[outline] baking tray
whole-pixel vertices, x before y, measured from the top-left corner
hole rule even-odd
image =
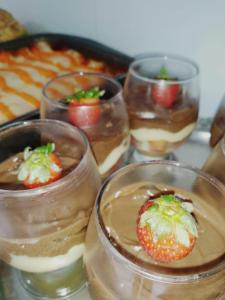
[[[26,47],[30,47],[36,42],[40,40],[44,40],[48,42],[53,49],[57,49],[70,48],[78,51],[86,57],[94,59],[99,60],[105,63],[114,70],[117,74],[116,79],[124,78],[124,75],[127,71],[130,63],[132,62],[133,58],[112,48],[100,43],[93,40],[77,36],[63,34],[51,33],[40,33],[38,34],[30,35],[16,39],[16,40],[0,43],[0,51],[11,51],[16,50],[20,48]],[[18,117],[13,120],[0,125],[0,129],[1,129],[13,122],[18,121],[29,120],[34,119],[39,117],[39,109],[38,109]]]
[[[188,141],[174,152],[176,159],[181,162],[189,165],[193,167],[201,168],[209,155],[211,151],[209,144],[211,119],[199,119],[197,126]],[[5,265],[4,276],[1,277],[0,284],[0,297],[1,295],[1,285],[2,287],[2,292],[4,296],[2,294],[2,300],[33,300],[26,293],[20,285],[17,279],[13,270]],[[83,288],[81,291],[72,297],[69,298],[69,300],[92,300],[89,294],[87,288]]]

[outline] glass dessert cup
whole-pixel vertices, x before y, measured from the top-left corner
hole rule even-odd
[[[210,146],[214,147],[217,143],[221,140],[225,133],[225,95],[224,95],[218,107],[212,122],[210,130],[211,134],[210,139]]]
[[[17,269],[17,273],[24,288],[36,299],[58,299],[76,292],[85,284],[86,280],[83,263],[84,240],[87,226],[96,195],[101,182],[96,163],[93,157],[86,136],[78,129],[61,121],[51,120],[39,120],[17,123],[0,132],[0,257],[4,262]],[[53,142],[55,146],[55,152],[62,162],[62,177],[55,181],[44,186],[28,189],[19,181],[17,175],[23,159],[23,151],[28,145],[31,149]]]
[[[98,195],[88,228],[86,238],[86,250],[84,256],[84,260],[87,271],[91,296],[95,300],[115,300],[119,299],[128,300],[156,299],[171,300],[185,300],[196,299],[200,300],[211,299],[224,299],[225,291],[225,208],[224,204],[225,196],[225,188],[220,182],[202,172],[172,161],[151,161],[132,164],[121,169],[105,181]],[[193,203],[193,217],[197,222],[198,237],[191,252],[184,258],[171,262],[162,262],[155,260],[147,254],[141,245],[137,236],[137,220],[140,215],[140,209],[147,200],[154,195],[162,195],[162,192],[174,191],[180,197],[180,203]],[[200,186],[204,186],[211,190],[209,194],[202,194]]]
[[[188,59],[173,55],[151,54],[138,58],[131,63],[125,83],[124,90],[124,98],[127,106],[130,122],[131,143],[134,149],[132,161],[140,161],[152,159],[168,159],[176,148],[183,144],[190,135],[195,127],[198,117],[199,95],[199,70],[197,65]]]
[[[217,178],[218,179],[225,185],[225,171],[224,173],[225,167],[225,134],[215,146],[212,150],[208,158],[204,164],[202,168],[203,171]]]
[[[80,128],[84,131],[88,138],[96,160],[102,178],[105,178],[114,171],[123,165],[126,159],[126,155],[129,145],[129,130],[128,117],[125,104],[122,95],[122,89],[120,84],[110,77],[101,74],[83,73],[69,74],[55,78],[46,85],[43,91],[43,99],[41,107],[41,118],[56,119],[68,122]],[[99,102],[88,106],[84,104],[74,107],[67,103],[66,99],[70,98],[76,91],[83,90],[87,91],[97,87],[104,93],[98,100]]]

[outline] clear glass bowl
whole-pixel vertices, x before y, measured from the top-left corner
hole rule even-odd
[[[199,68],[195,63],[185,58],[179,56],[163,54],[148,54],[139,57],[130,65],[124,88],[124,98],[127,105],[130,122],[131,141],[135,150],[134,157],[134,161],[138,161],[138,154],[145,156],[142,160],[152,158],[166,158],[168,154],[185,142],[192,132],[195,127],[198,118],[199,98]]]
[[[60,121],[52,120],[38,120],[26,122],[16,123],[0,132],[0,250],[0,258],[8,264],[19,270],[19,275],[21,282],[28,292],[38,299],[42,299],[43,296],[53,299],[70,294],[78,290],[86,282],[82,259],[84,248],[84,240],[90,215],[100,183],[100,178],[95,161],[91,153],[87,139],[79,129]],[[54,182],[42,187],[27,190],[17,179],[18,168],[21,163],[24,149],[28,146],[33,148],[48,143],[54,143],[56,152],[62,163],[62,177]]]
[[[225,208],[224,204],[225,196],[225,188],[219,181],[197,170],[175,162],[163,161],[154,161],[145,163],[133,164],[121,169],[105,181],[98,195],[88,228],[86,239],[86,248],[84,259],[87,271],[91,296],[95,300],[113,300],[117,299],[130,300],[146,299],[183,300],[196,299],[200,300],[211,299],[223,299],[225,292]],[[140,208],[150,196],[168,190],[172,190],[182,198],[191,200],[194,208],[194,215],[197,221],[198,235],[197,241],[192,251],[185,258],[169,263],[163,263],[156,261],[143,250],[138,240],[136,232],[136,224]]]
[[[95,111],[100,111],[100,114],[95,122],[87,125],[84,123],[80,125],[74,124],[84,131],[87,136],[96,159],[101,176],[104,178],[123,165],[126,159],[126,155],[129,145],[129,130],[128,117],[125,104],[122,95],[122,90],[121,85],[112,78],[102,74],[82,73],[69,74],[57,77],[48,83],[43,90],[43,97],[41,107],[41,117],[44,118],[61,120],[73,124],[73,119],[71,119],[71,107],[64,101],[67,97],[73,95],[76,89],[88,90],[94,87],[98,87],[105,92],[98,105],[94,104],[90,106],[81,105],[74,108],[76,115],[82,115],[84,120]]]

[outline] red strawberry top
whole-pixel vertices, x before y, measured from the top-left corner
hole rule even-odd
[[[74,125],[80,127],[94,125],[97,123],[100,118],[101,113],[100,104],[100,97],[104,96],[105,91],[100,89],[99,87],[94,87],[88,90],[77,89],[74,94],[68,97],[67,97],[66,101],[69,105],[68,111],[69,117],[69,121]]]
[[[62,169],[60,160],[54,152],[55,148],[54,143],[48,143],[48,144],[38,147],[33,150],[32,151],[30,147],[26,147],[24,151],[24,160],[21,164],[18,171],[18,180],[23,182],[24,186],[28,188],[33,188],[43,186],[55,181],[61,177]]]
[[[158,75],[154,78],[158,80],[158,83],[154,83],[152,86],[152,97],[154,102],[162,107],[167,108],[167,109],[172,107],[176,101],[179,93],[180,93],[180,85],[177,83],[171,81],[175,81],[177,80],[169,76],[167,69],[163,66],[160,70]],[[167,82],[170,81],[172,82]]]
[[[182,201],[172,193],[170,194],[164,194],[159,196],[144,203],[139,212],[139,216],[137,222],[137,234],[139,242],[145,251],[155,260],[163,262],[169,262],[181,259],[190,253],[193,248],[198,235],[196,220],[191,213],[193,210],[193,206],[191,202]]]

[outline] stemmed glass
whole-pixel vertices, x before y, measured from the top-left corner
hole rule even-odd
[[[88,142],[84,134],[78,129],[61,121],[51,120],[39,120],[35,121],[16,123],[0,132],[0,259],[18,270],[17,274],[23,287],[36,299],[59,299],[74,293],[84,286],[86,280],[83,263],[84,240],[90,215],[100,183],[100,178],[95,161],[91,153]],[[61,162],[62,176],[58,180],[43,186],[28,188],[18,180],[19,171],[23,162],[23,156],[28,155],[28,151],[47,144],[55,147],[54,153]],[[36,157],[32,164],[38,163],[41,159]]]
[[[200,300],[211,299],[223,299],[225,292],[225,204],[225,187],[218,180],[200,171],[176,162],[166,161],[147,161],[128,165],[116,172],[105,181],[98,195],[88,228],[86,238],[86,248],[84,259],[88,276],[91,295],[94,300],[114,299],[133,300],[146,299],[185,300],[196,299]],[[145,229],[139,230],[137,225],[147,224]],[[146,233],[151,229],[153,238]],[[162,211],[162,202],[167,209]],[[159,202],[153,202],[154,198]],[[141,239],[137,236],[141,233]]]
[[[129,71],[125,82],[124,93],[124,97],[128,110],[130,122],[131,141],[135,150],[131,160],[136,161],[140,161],[153,158],[167,159],[171,153],[187,139],[195,127],[198,118],[199,98],[199,69],[196,63],[188,59],[173,55],[155,54],[137,58],[130,66]]]
[[[122,93],[122,88],[120,84],[112,78],[102,74],[86,73],[73,73],[62,76],[56,77],[45,86],[43,90],[43,97],[41,107],[41,118],[56,119],[64,121],[78,127],[84,131],[87,136],[94,154],[102,178],[105,178],[117,169],[123,165],[126,159],[126,154],[129,147],[129,127],[128,116]],[[92,97],[90,92],[95,91],[92,89],[99,90],[99,99],[89,98],[88,100],[82,99],[82,93],[86,92]],[[78,91],[78,101],[73,104],[74,96]],[[73,101],[68,104],[68,99]]]

